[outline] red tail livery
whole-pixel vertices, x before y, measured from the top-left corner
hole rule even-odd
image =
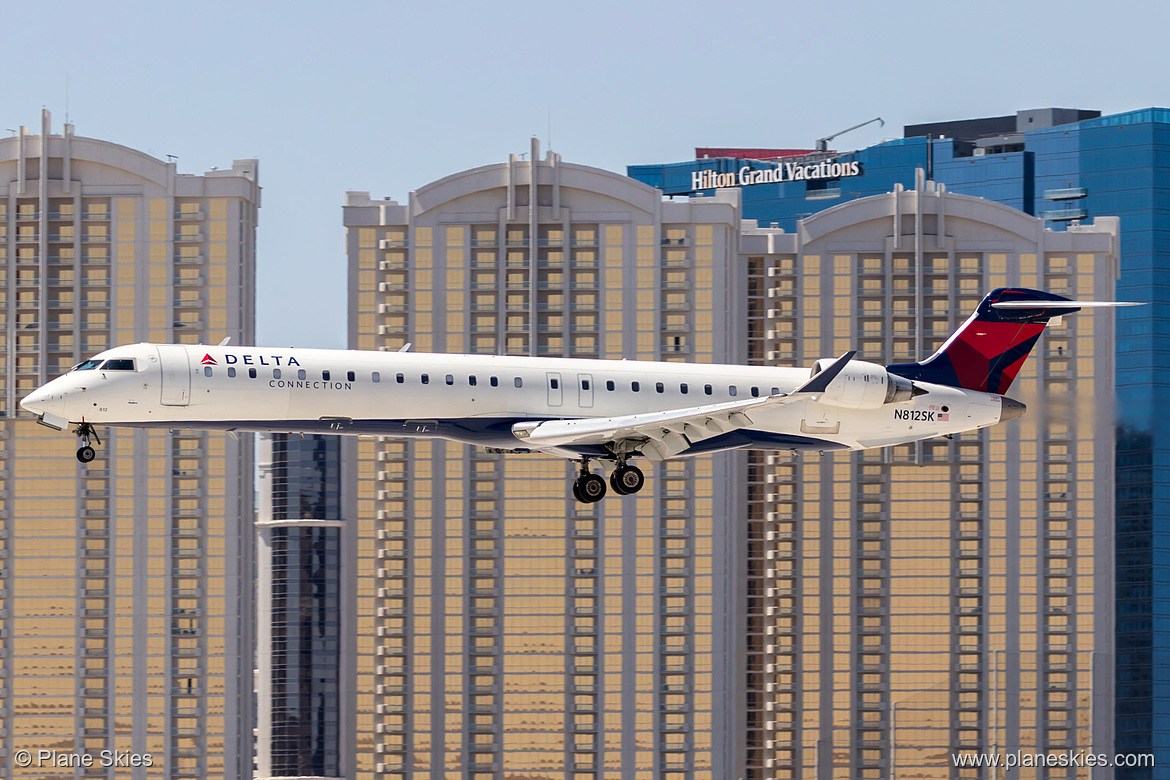
[[[949,338],[935,354],[921,362],[886,366],[889,372],[909,379],[997,394],[1005,394],[1021,369],[1028,355],[1051,318],[1073,313],[1080,310],[1066,298],[1052,293],[1022,288],[999,288],[988,294],[968,320]],[[1036,302],[1035,308],[1018,304]],[[1043,306],[1044,301],[1055,302],[1051,307]]]

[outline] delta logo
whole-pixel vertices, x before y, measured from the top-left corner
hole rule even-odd
[[[205,354],[201,361],[201,365],[208,365],[213,366],[218,365],[217,361],[209,354]]]

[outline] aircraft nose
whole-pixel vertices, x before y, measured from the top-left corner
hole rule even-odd
[[[44,386],[35,390],[19,401],[21,408],[36,414],[43,413],[45,404],[49,396]]]
[[[1024,415],[1027,407],[1024,403],[1005,397],[1001,397],[1001,407],[1000,422],[1002,422],[1018,418]]]

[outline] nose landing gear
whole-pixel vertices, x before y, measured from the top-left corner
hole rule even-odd
[[[82,421],[73,432],[82,439],[82,445],[77,451],[76,455],[78,460],[83,463],[88,463],[94,460],[96,456],[96,452],[90,444],[91,437],[100,447],[101,442],[92,424]]]

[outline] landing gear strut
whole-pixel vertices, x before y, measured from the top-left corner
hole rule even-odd
[[[94,460],[96,456],[95,450],[90,444],[91,437],[100,447],[101,442],[93,426],[89,423],[82,421],[74,431],[75,435],[81,438],[82,442],[82,446],[78,449],[76,455],[78,460],[83,463],[88,463]]]
[[[572,484],[572,491],[575,498],[581,503],[594,503],[601,500],[605,495],[607,490],[605,481],[601,476],[589,472],[588,459],[582,459],[580,475]]]

